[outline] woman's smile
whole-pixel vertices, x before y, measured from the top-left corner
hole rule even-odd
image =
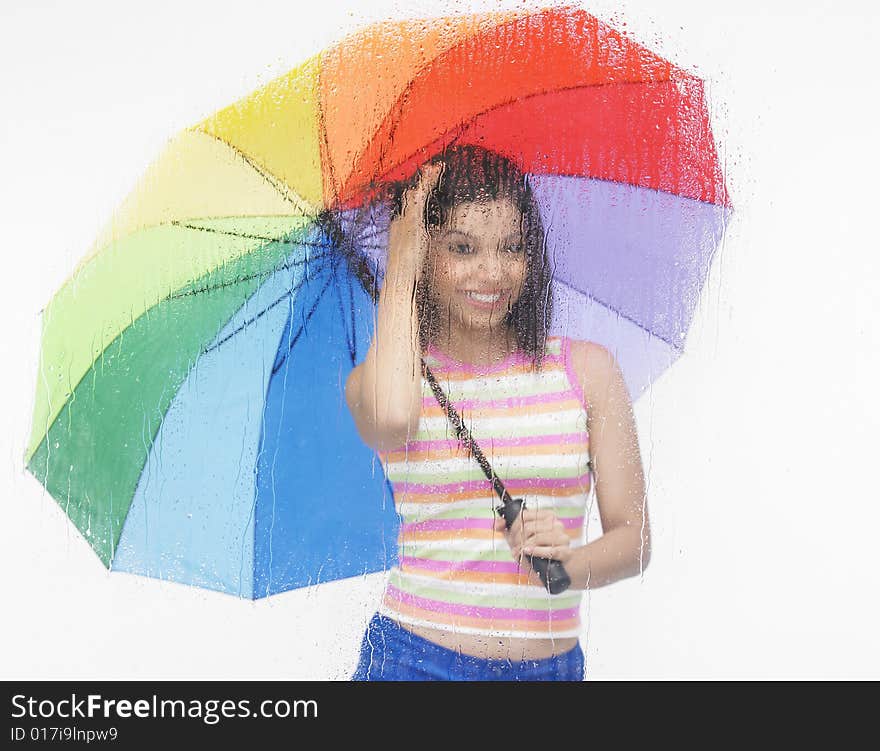
[[[495,290],[461,290],[461,291],[470,304],[481,309],[489,310],[506,305],[511,296],[511,289],[501,290]]]

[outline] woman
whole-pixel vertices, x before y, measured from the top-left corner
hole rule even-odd
[[[631,403],[620,371],[612,355],[599,344],[548,336],[550,275],[540,214],[525,178],[507,158],[473,145],[450,148],[421,168],[414,181],[399,190],[390,228],[387,264],[378,306],[375,336],[363,362],[353,369],[346,383],[346,398],[362,439],[378,452],[393,489],[401,523],[398,566],[391,571],[384,597],[364,636],[354,680],[583,680],[584,658],[579,641],[579,607],[583,592],[639,573],[648,564],[650,545],[643,472]],[[423,358],[511,495],[525,498],[526,506],[509,530],[494,510],[499,502],[474,458],[460,445],[422,371]],[[522,554],[561,560],[572,582],[568,590],[551,596]],[[599,539],[583,545],[584,519],[594,476],[603,534]]]

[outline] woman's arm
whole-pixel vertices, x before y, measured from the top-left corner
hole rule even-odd
[[[522,553],[561,560],[575,589],[597,588],[637,574],[647,566],[650,559],[650,536],[643,469],[631,401],[619,368],[610,351],[593,342],[571,341],[571,363],[574,375],[581,384],[587,407],[591,457],[603,534],[597,539],[583,546],[573,547],[563,526],[550,509],[525,509],[508,532],[502,520],[496,520],[495,530],[505,531],[515,560]],[[535,584],[542,584],[535,573]]]
[[[440,164],[424,166],[416,185],[404,194],[403,211],[392,221],[389,231],[388,257],[383,285],[379,296],[375,334],[364,360],[351,371],[346,383],[346,399],[360,435],[366,444],[379,451],[400,447],[417,427],[422,403],[420,349],[415,293],[427,250],[428,237],[424,225],[423,212],[426,198],[439,176]]]
[[[633,409],[627,388],[618,364],[607,349],[593,342],[571,341],[571,356],[573,369],[583,385],[583,391],[588,407],[588,427],[596,493],[603,532],[602,536],[584,546],[573,549],[566,567],[575,589],[597,588],[639,573],[648,565],[650,558],[650,533],[644,475]]]

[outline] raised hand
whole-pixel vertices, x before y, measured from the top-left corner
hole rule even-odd
[[[425,205],[429,194],[436,186],[444,166],[439,163],[425,164],[420,168],[415,183],[402,194],[402,212],[392,220],[389,229],[388,251],[389,255],[389,264],[397,263],[420,270],[428,247],[428,233],[425,224]]]

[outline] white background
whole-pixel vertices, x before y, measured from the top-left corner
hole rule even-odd
[[[709,81],[713,120],[736,210],[689,336],[686,353],[635,406],[649,487],[654,554],[645,574],[588,593],[582,642],[590,678],[880,678],[880,607],[875,569],[880,513],[875,481],[880,415],[876,393],[880,368],[879,244],[875,235],[878,189],[876,46],[880,43],[880,16],[873,3],[633,1],[583,3],[587,9]],[[3,616],[0,627],[2,678],[209,678],[346,679],[354,666],[362,632],[380,597],[382,573],[253,601],[106,571],[55,503],[21,466],[33,402],[41,310],[169,137],[276,77],[357,27],[381,18],[518,7],[523,3],[322,2],[119,2],[4,0],[0,14],[3,251],[2,426],[0,437]]]

